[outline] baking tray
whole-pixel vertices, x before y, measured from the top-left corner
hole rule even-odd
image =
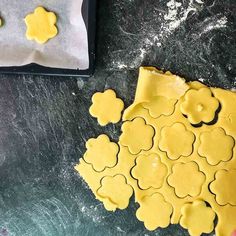
[[[79,70],[56,68],[52,68],[39,65],[34,63],[23,66],[5,67],[0,67],[0,73],[9,74],[23,74],[40,75],[44,75],[67,76],[72,76],[89,77],[93,74],[95,65],[95,43],[96,21],[96,0],[85,0],[83,1],[82,10],[82,15],[87,29],[88,37],[89,59],[89,68],[85,70]]]

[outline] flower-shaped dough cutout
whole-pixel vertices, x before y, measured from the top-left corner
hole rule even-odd
[[[100,92],[95,93],[92,97],[92,104],[89,110],[90,113],[93,117],[97,118],[98,122],[101,126],[105,126],[109,123],[116,123],[120,121],[121,117],[122,110],[124,109],[124,102],[120,99],[116,97],[116,93],[113,90],[109,89],[102,93]]]
[[[153,138],[155,133],[153,127],[145,123],[145,119],[139,117],[137,118],[136,118],[132,121],[126,121],[122,126],[122,133],[120,137],[120,141],[121,145],[128,147],[129,151],[133,154],[137,154],[142,150],[150,150],[153,144]]]
[[[159,141],[159,147],[161,151],[165,151],[170,159],[175,160],[179,158],[181,156],[190,156],[193,151],[193,144],[195,140],[195,136],[192,132],[187,130],[185,126],[181,123],[176,123],[171,126],[167,126],[162,128],[161,133],[161,137]]]
[[[173,211],[172,205],[170,203],[166,202],[164,198],[161,194],[157,193],[154,194],[150,196],[145,196],[140,203],[140,207],[136,212],[137,219],[143,222],[144,222],[145,227],[149,230],[154,230],[159,227],[163,228],[167,227],[170,223],[170,217]]]
[[[128,183],[127,185],[126,178],[122,175],[116,175],[114,176],[106,176],[102,179],[101,183],[101,187],[97,190],[97,194],[103,198],[104,200],[103,202],[106,209],[110,211],[115,211],[117,208],[122,209],[128,208],[127,207],[129,203],[129,200],[133,193],[133,189]]]
[[[102,171],[107,167],[113,167],[116,165],[117,161],[117,155],[119,151],[119,148],[117,144],[113,142],[110,142],[110,140],[108,136],[103,134],[99,136],[96,139],[92,138],[87,141],[86,144],[87,151],[84,155],[84,160],[88,163],[93,165],[94,170],[98,171],[98,172]]]
[[[206,178],[203,172],[200,171],[198,165],[194,162],[189,162],[187,163],[178,163],[173,166],[172,173],[168,178],[168,181],[169,185],[173,187],[175,191],[175,193],[178,197],[183,198],[189,196],[195,197],[199,195],[201,192],[202,186],[205,181]]]
[[[35,12],[30,14],[25,17],[25,22],[27,27],[26,36],[28,40],[34,40],[39,43],[41,44],[46,43],[49,39],[53,38],[57,35],[58,31],[56,26],[57,18],[55,14],[56,13],[46,11],[43,7],[38,7],[33,11]]]
[[[153,118],[157,118],[161,116],[162,115],[168,116],[172,114],[173,114],[177,100],[173,99],[169,99],[165,97],[161,96],[154,96],[151,101],[143,103],[142,104],[143,107],[147,109],[148,109],[149,113]]]
[[[91,189],[97,199],[103,203],[107,210],[113,211],[126,206],[131,199],[129,195],[124,198],[126,202],[122,207],[119,199],[120,193],[126,193],[124,185],[133,190],[135,201],[140,205],[136,214],[139,220],[143,221],[147,229],[152,230],[159,227],[166,227],[170,223],[175,224],[179,223],[189,230],[190,235],[201,235],[212,230],[215,215],[218,219],[215,226],[215,235],[220,236],[231,235],[236,228],[236,199],[235,184],[236,174],[235,147],[229,139],[235,138],[236,131],[234,106],[236,102],[236,93],[216,88],[209,88],[197,82],[187,84],[179,77],[172,77],[170,85],[168,74],[159,73],[149,68],[142,68],[139,80],[135,101],[127,110],[127,116],[123,116],[124,124],[119,142],[119,151],[115,166],[110,168],[105,166],[104,171],[95,171],[92,163],[88,164],[82,157],[79,164],[75,167]],[[193,89],[197,92],[204,88],[211,90],[210,97],[219,101],[219,105],[214,118],[211,122],[205,124],[206,120],[201,120],[197,127],[190,123],[187,115],[183,115],[180,109],[181,104],[187,101],[185,96],[187,91]],[[160,108],[154,106],[161,100],[156,101],[160,96],[178,100],[173,110],[164,110],[161,115]],[[132,126],[138,119],[141,124],[141,132],[137,125]],[[167,173],[163,173],[165,168],[156,168],[163,163],[167,169]],[[220,149],[219,153],[212,153],[213,146]],[[122,176],[120,181],[113,180],[117,174]],[[106,178],[110,179],[110,184],[102,183]],[[206,98],[203,105],[211,106]],[[221,148],[224,152],[223,160],[220,156]],[[151,128],[146,133],[146,127]],[[214,166],[214,161],[220,164]],[[172,133],[167,130],[168,126]],[[165,142],[159,146],[160,142]],[[106,190],[100,193],[102,189]],[[218,170],[227,169],[224,171]]]
[[[233,170],[228,170],[230,171],[224,170],[218,170],[215,176],[215,180],[210,184],[210,191],[216,195],[216,200],[219,205],[223,205],[230,204],[236,206],[236,189],[235,185],[236,177],[236,171],[235,169]]]
[[[188,119],[191,124],[198,124],[202,122],[207,123],[209,123],[213,121],[215,117],[217,109],[219,108],[219,102],[217,98],[213,97],[210,89],[208,88],[202,88],[198,90],[192,89],[191,89],[186,92],[183,103],[180,105],[180,109],[183,114],[187,116]]]
[[[214,227],[214,220],[216,216],[215,212],[213,211],[211,207],[208,207],[204,201],[197,200],[192,203],[186,203],[181,209],[182,216],[180,220],[180,225],[184,228],[188,229],[189,234],[192,236],[199,236],[203,234],[201,233],[210,233],[213,231]]]
[[[222,161],[228,161],[232,158],[233,154],[233,148],[235,144],[233,138],[225,133],[224,129],[220,128],[216,128],[210,131],[204,132],[200,135],[200,145],[198,151],[199,155],[206,158],[208,163],[211,165],[216,165],[220,163]]]
[[[147,189],[151,187],[155,188],[159,188],[162,186],[165,176],[166,178],[167,173],[167,169],[166,165],[162,163],[160,157],[156,154],[151,154],[149,155],[142,155],[138,156],[136,160],[136,164],[133,168],[131,172],[132,176],[136,179],[138,180],[138,184],[141,189]]]

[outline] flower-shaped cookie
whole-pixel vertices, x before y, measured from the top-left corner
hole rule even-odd
[[[57,28],[55,25],[57,21],[57,18],[54,12],[48,12],[42,7],[37,7],[34,11],[34,13],[30,14],[25,17],[25,22],[27,27],[26,36],[28,40],[35,40],[39,43],[42,44],[46,42],[50,39],[56,36],[58,32]]]
[[[117,175],[113,176],[106,176],[102,179],[101,183],[101,187],[97,190],[97,194],[103,198],[103,202],[106,209],[110,211],[115,211],[117,208],[122,209],[128,208],[127,207],[129,203],[129,200],[133,193],[133,190],[131,186],[127,184],[126,179],[123,175]]]
[[[225,133],[224,129],[220,128],[216,128],[212,130],[207,132],[203,132],[200,136],[200,145],[198,151],[199,155],[206,158],[208,163],[211,165],[216,165],[220,163],[222,161],[229,161],[232,157],[233,154],[234,140],[233,138]]]
[[[236,206],[236,189],[235,185],[236,177],[236,170],[228,170],[230,171],[224,170],[220,170],[216,172],[215,179],[210,185],[210,189],[216,196],[216,200],[219,205],[223,205],[230,204]]]
[[[193,151],[193,145],[195,138],[194,134],[190,131],[187,130],[185,126],[181,123],[176,123],[171,126],[167,126],[161,129],[161,137],[159,141],[159,146],[160,150],[167,152],[168,157],[173,160],[177,159],[181,156],[190,156]]]
[[[113,90],[109,89],[102,93],[100,92],[95,93],[92,97],[92,104],[89,110],[90,114],[94,117],[97,118],[98,122],[101,126],[105,126],[109,123],[116,123],[120,121],[121,117],[121,113],[124,108],[124,104],[122,100],[116,97],[116,93]]]
[[[94,170],[98,171],[102,171],[107,167],[114,167],[117,162],[117,156],[119,149],[118,145],[114,142],[110,142],[109,137],[103,134],[103,135],[98,136],[96,139],[92,138],[87,141],[86,144],[87,151],[84,155],[84,160],[88,163],[93,165]]]
[[[162,115],[168,116],[172,114],[173,114],[177,100],[173,99],[169,99],[165,97],[161,96],[155,96],[157,97],[153,97],[151,101],[143,103],[142,104],[143,107],[147,109],[148,109],[149,113],[153,118],[157,118],[161,116]]]
[[[128,147],[129,151],[133,154],[137,154],[142,150],[148,150],[152,148],[153,142],[154,130],[152,126],[146,124],[144,119],[137,117],[139,118],[136,118],[132,121],[128,121],[123,124],[121,130],[122,128],[122,133],[120,137],[120,141],[121,145],[126,146]]]
[[[152,154],[148,155],[142,155],[138,156],[136,160],[136,164],[132,170],[131,172],[133,177],[138,180],[138,184],[140,188],[145,189],[147,189],[151,187],[156,188],[160,188],[162,185],[167,173],[167,167],[161,162],[160,157],[156,154]]]
[[[199,171],[198,165],[194,162],[191,162],[187,163],[178,163],[173,166],[172,173],[168,178],[168,182],[170,186],[172,186],[175,190],[176,195],[181,198],[183,198],[187,196],[191,196],[194,197],[199,195],[201,191],[203,183],[205,182],[205,176],[203,172]]]
[[[140,203],[140,207],[136,212],[137,219],[143,222],[144,222],[145,227],[149,230],[154,230],[159,227],[165,228],[166,227],[170,224],[170,217],[173,211],[172,205],[170,203],[166,202],[164,198],[161,194],[157,193],[154,194],[150,196],[145,196]]]
[[[213,231],[214,227],[214,220],[216,215],[214,211],[213,211],[211,207],[207,207],[205,202],[198,200],[197,200],[192,203],[188,203],[184,205],[181,209],[182,216],[180,220],[180,225],[185,228],[188,229],[189,234],[192,236],[199,236],[203,234],[201,233],[210,233]]]
[[[219,100],[212,96],[211,90],[207,88],[202,88],[198,90],[192,89],[191,89],[187,91],[184,97],[184,102],[180,105],[180,109],[183,114],[187,116],[188,119],[191,124],[198,124],[202,122],[207,123],[209,123],[214,120],[216,112],[219,107]]]

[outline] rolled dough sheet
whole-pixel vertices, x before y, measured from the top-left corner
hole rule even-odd
[[[187,229],[190,235],[195,236],[212,232],[214,228],[217,236],[230,236],[236,228],[236,147],[235,143],[236,137],[236,93],[218,88],[211,88],[197,81],[187,83],[184,79],[169,72],[164,73],[152,67],[140,68],[140,73],[134,103],[125,110],[123,117],[122,133],[118,142],[119,148],[116,166],[110,167],[110,161],[115,160],[114,151],[110,153],[111,160],[107,151],[104,157],[101,152],[95,157],[94,163],[100,158],[105,167],[103,171],[97,172],[92,160],[86,162],[87,151],[85,155],[75,167],[80,174],[90,187],[96,198],[102,202],[107,210],[124,209],[130,199],[130,186],[132,187],[136,201],[139,205],[136,215],[139,220],[143,222],[148,231],[178,223],[183,227]],[[109,144],[103,145],[102,149],[107,150]],[[214,224],[217,216],[218,220],[215,228]],[[105,189],[101,195],[101,190]]]

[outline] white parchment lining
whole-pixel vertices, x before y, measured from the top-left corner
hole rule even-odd
[[[81,9],[83,0],[19,0],[0,0],[0,14],[4,21],[4,26],[0,28],[0,66],[20,66],[32,63],[36,63],[44,66],[51,67],[87,70],[89,66],[88,43],[87,32],[85,24],[82,17]],[[36,7],[43,6],[49,11],[55,12],[58,18],[57,26],[59,31],[58,35],[54,38],[50,40],[45,44],[41,45],[33,41],[27,40],[25,36],[26,28],[24,20],[25,16],[33,12]]]

